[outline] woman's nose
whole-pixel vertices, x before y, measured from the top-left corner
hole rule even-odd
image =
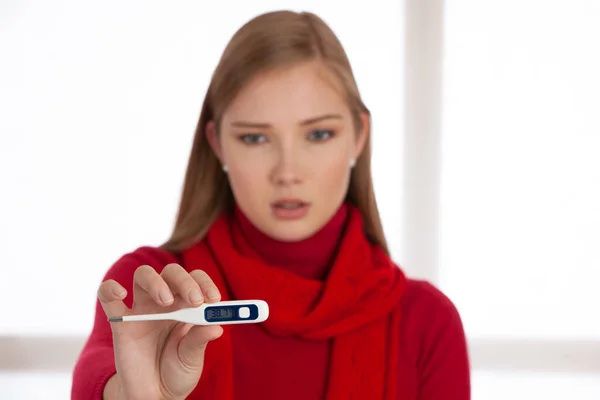
[[[298,158],[292,150],[281,151],[278,156],[272,172],[272,180],[275,185],[288,185],[300,183],[302,180],[300,174],[300,167],[298,164]]]

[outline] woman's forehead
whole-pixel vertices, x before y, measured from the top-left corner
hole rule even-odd
[[[347,113],[346,102],[341,93],[334,76],[326,72],[324,68],[320,68],[311,63],[268,72],[257,76],[248,83],[236,96],[224,114],[224,119],[274,119],[293,120],[299,122],[319,115]]]

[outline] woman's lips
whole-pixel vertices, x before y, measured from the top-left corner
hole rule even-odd
[[[274,202],[271,207],[273,215],[278,219],[287,220],[293,220],[303,218],[308,212],[310,204],[300,200],[292,199],[287,199]]]

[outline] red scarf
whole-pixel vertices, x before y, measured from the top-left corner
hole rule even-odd
[[[269,319],[261,324],[272,335],[301,337],[307,339],[334,339],[326,399],[396,400],[397,365],[399,332],[399,302],[404,290],[405,277],[402,272],[379,247],[370,243],[364,235],[362,217],[357,208],[350,206],[348,224],[329,274],[324,282],[302,278],[288,271],[266,265],[257,255],[247,256],[238,251],[235,244],[244,242],[242,234],[225,212],[212,226],[205,239],[183,253],[183,263],[189,269],[204,269],[221,290],[222,300],[262,299],[270,306]],[[228,326],[224,324],[223,336],[207,346],[203,375],[192,395],[202,399],[233,400],[233,360]]]

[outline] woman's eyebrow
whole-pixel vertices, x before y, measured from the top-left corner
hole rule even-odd
[[[304,126],[304,125],[308,125],[328,119],[342,119],[342,116],[338,114],[326,114],[319,116],[315,117],[301,121],[299,125]]]
[[[267,129],[272,128],[272,125],[267,123],[263,123],[243,121],[235,121],[230,124],[234,127],[248,128]],[[308,125],[328,119],[342,119],[342,116],[339,114],[327,114],[315,117],[304,120],[299,123],[300,126]]]

